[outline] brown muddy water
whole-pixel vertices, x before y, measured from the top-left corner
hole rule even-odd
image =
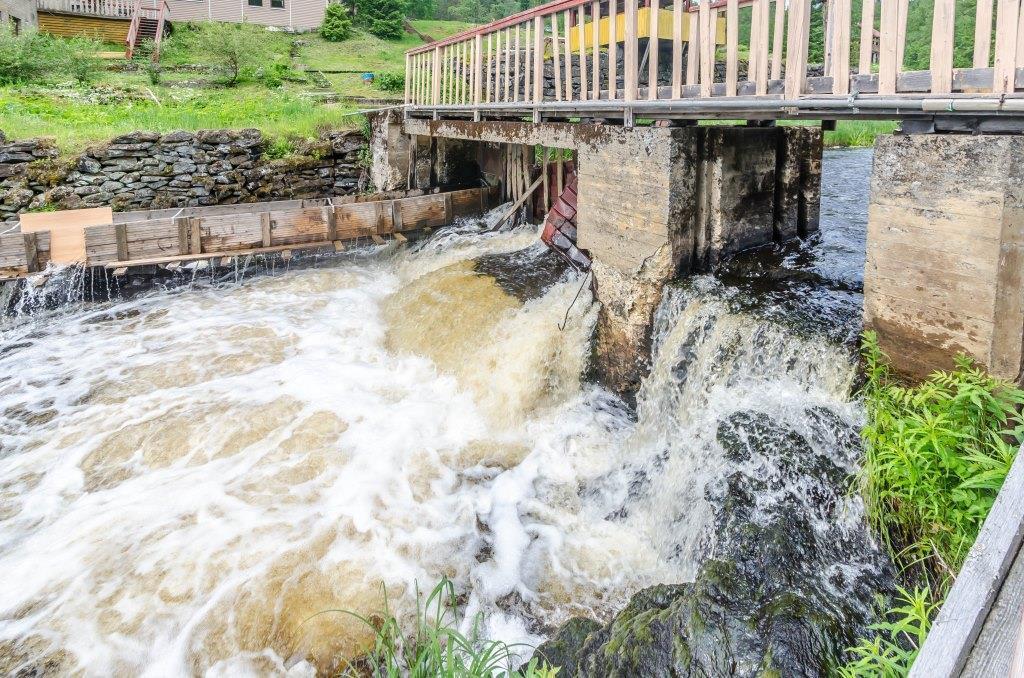
[[[857,426],[861,411],[850,395],[856,369],[847,340],[813,329],[796,332],[774,316],[739,306],[715,278],[701,278],[687,290],[670,292],[658,313],[654,365],[633,410],[585,378],[597,309],[586,288],[566,316],[582,281],[567,273],[535,295],[512,294],[474,263],[484,256],[505,255],[526,274],[547,260],[533,227],[489,233],[486,221],[459,223],[414,246],[377,248],[235,282],[206,280],[125,300],[77,305],[6,321],[0,344],[0,673],[169,676],[308,675],[329,673],[367,646],[367,628],[335,608],[366,614],[380,610],[384,585],[392,607],[407,624],[415,612],[417,588],[429,590],[442,575],[455,581],[469,618],[480,617],[486,637],[535,646],[573,614],[607,619],[638,589],[657,582],[686,581],[713,545],[704,490],[726,463],[715,437],[716,423],[735,411],[755,409],[800,430],[808,407],[825,407],[847,426]],[[856,319],[844,310],[858,299],[855,259],[864,227],[835,217],[817,242],[787,255],[789,263],[822,278],[846,276],[825,306],[837,308],[846,329],[855,332]],[[866,176],[868,159],[834,155],[826,163]],[[853,470],[857,450],[823,450]],[[846,514],[853,527],[863,523],[859,502],[851,496]]]

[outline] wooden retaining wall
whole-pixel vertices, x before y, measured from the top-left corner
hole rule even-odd
[[[342,243],[363,238],[379,238],[448,224],[456,217],[479,214],[497,205],[499,194],[497,186],[433,194],[425,194],[381,199],[382,194],[367,196],[147,211],[114,215],[114,223],[85,228],[85,265],[117,268],[187,261],[218,255],[234,256],[333,246],[339,250]],[[44,268],[50,259],[50,232],[43,231],[35,233],[11,233],[0,236],[0,278],[19,277]]]
[[[130,17],[120,18],[76,15],[56,13],[47,13],[40,11],[38,15],[39,30],[54,35],[64,37],[86,36],[96,38],[106,42],[123,44],[127,38],[130,22]]]

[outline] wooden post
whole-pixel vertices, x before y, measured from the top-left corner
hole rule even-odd
[[[897,42],[897,56],[896,54],[897,73],[902,72],[903,68],[906,42],[906,33],[908,14],[908,6],[909,0],[898,0]]]
[[[786,80],[785,97],[791,99],[802,95],[806,79],[807,52],[809,37],[810,0],[791,0],[787,41]]]
[[[725,96],[736,96],[737,92],[738,64],[738,0],[727,0],[727,38],[726,75]]]
[[[714,71],[716,40],[715,14],[710,7],[710,0],[699,0],[699,17],[701,28],[700,88],[700,97],[711,97],[714,78]]]
[[[769,45],[770,9],[771,5],[770,0],[756,0],[760,9],[758,27],[759,42],[757,68],[755,75],[756,89],[756,94],[761,95],[767,94],[769,67]]]
[[[558,14],[552,14],[551,17],[554,75],[555,101],[562,101],[562,84],[561,61],[558,31]]]
[[[127,261],[129,258],[127,238],[126,228],[126,224],[122,223],[120,224],[115,224],[115,237],[116,241],[117,261],[122,262]]]
[[[405,104],[411,104],[411,96],[410,96],[413,77],[412,57],[408,52],[405,56],[405,78],[404,101]]]
[[[38,232],[23,233],[24,248],[26,263],[26,271],[30,273],[39,271],[38,252]],[[123,262],[127,257],[127,249],[126,240],[124,245],[125,259],[120,258],[121,250],[122,232],[118,230],[117,234],[118,256],[118,260]],[[117,226],[124,226],[124,223]]]
[[[511,89],[512,67],[511,61],[512,59],[512,33],[510,27],[505,30],[505,70],[503,78],[504,88],[504,99],[506,102],[511,101]]]
[[[502,41],[502,31],[498,31],[495,38],[496,42],[495,51],[494,96],[494,101],[499,102],[504,101],[502,85],[503,58]]]
[[[434,52],[432,74],[432,91],[431,102],[433,106],[439,105],[441,88],[441,56],[440,47],[435,47]]]
[[[931,92],[936,93],[950,93],[952,89],[953,47],[955,0],[934,0],[934,9],[931,44],[930,68],[931,76]]]
[[[899,0],[881,0],[881,15],[878,84],[879,95],[895,94],[898,65],[897,60],[898,47],[896,43],[898,38]]]
[[[571,28],[570,30],[571,16],[570,11],[566,10],[563,14],[564,18],[565,36],[564,42],[565,62],[565,78],[566,82],[565,93],[565,98],[568,102],[574,100],[574,81],[572,65],[571,37]]]
[[[487,34],[487,40],[485,66],[485,78],[486,82],[485,91],[485,103],[491,103],[492,99],[492,79],[491,75],[492,71],[492,34]]]
[[[585,9],[584,5],[580,5],[577,9],[577,32],[579,43],[580,86],[580,100],[588,100],[587,64],[587,54],[585,32]]]
[[[327,234],[328,240],[333,241],[337,240],[337,223],[336,208],[332,205],[328,205],[323,208],[325,222],[327,226]]]
[[[543,26],[543,18],[539,16],[534,18],[534,71],[535,75],[534,80],[534,103],[539,104],[543,101],[544,95],[544,79]]]
[[[637,25],[637,0],[624,0],[625,4],[624,18],[625,22],[624,31],[625,36],[624,85],[626,101],[635,101],[637,96],[638,58]]]
[[[474,39],[474,52],[475,56],[474,63],[474,104],[479,106],[482,100],[483,81],[482,78],[483,53],[482,48],[482,35],[477,34]]]
[[[264,212],[260,214],[262,241],[262,247],[268,247],[272,246],[272,224],[270,212]]]
[[[524,60],[524,70],[525,74],[524,87],[524,102],[531,102],[533,98],[532,81],[532,74],[534,65],[532,59],[532,48],[531,25],[530,21],[525,23],[524,30],[524,43],[525,47]]]
[[[609,0],[609,37],[608,60],[608,82],[609,100],[614,100],[618,98],[617,81],[617,52],[618,48],[617,43],[618,38],[617,31],[618,16],[617,11],[617,0]]]
[[[1016,58],[1019,23],[1020,0],[999,0],[996,17],[996,33],[993,88],[993,93],[1010,93],[1014,92]]]
[[[993,11],[993,0],[977,0],[974,42],[973,63],[974,68],[985,68],[989,67],[990,58]]]
[[[558,148],[555,149],[556,155],[556,197],[561,196],[563,189],[563,173],[564,169],[563,160],[563,149]]]
[[[521,44],[520,25],[516,24],[514,34],[515,38],[514,43],[514,61],[513,90],[512,101],[519,102],[520,72],[520,50]]]
[[[682,66],[682,43],[683,21],[683,0],[673,0],[673,14],[672,23],[673,27],[672,50],[672,58],[671,99],[677,99],[681,97],[682,77],[683,79]],[[693,38],[692,33],[690,38]]]
[[[658,44],[658,21],[660,10],[660,0],[650,0],[649,9],[648,67],[648,100],[654,100],[658,98],[657,86],[658,87],[657,77],[659,64]]]
[[[549,173],[548,156],[549,158],[549,149],[542,146],[541,150],[543,158],[542,165],[542,171],[544,198],[543,200],[545,213],[546,213],[550,210],[551,202],[550,198]]]
[[[699,18],[699,12],[688,12],[689,30],[689,38],[687,50],[687,62],[686,85],[694,85],[698,84],[698,80],[701,49],[701,41],[703,38],[702,30]]]
[[[190,226],[188,217],[177,217],[173,219],[177,229],[179,246],[178,251],[179,255],[186,255],[190,253]]]
[[[860,36],[858,74],[867,75],[871,73],[874,33],[874,18],[875,0],[863,0]]]
[[[786,23],[785,20],[785,5],[784,0],[775,0],[774,28],[773,32],[772,43],[771,80],[779,80],[781,76],[784,31]]]
[[[592,89],[592,99],[596,100],[600,99],[600,33],[599,29],[600,23],[600,4],[599,0],[594,0],[591,5],[591,29],[592,51],[592,75],[591,79]]]
[[[833,94],[849,94],[850,76],[850,58],[851,0],[832,0],[832,10],[833,26],[828,27],[832,36],[832,47],[833,53],[832,60]]]

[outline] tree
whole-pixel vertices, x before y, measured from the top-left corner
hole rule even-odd
[[[271,58],[265,41],[260,38],[259,34],[248,25],[231,23],[205,22],[197,35],[197,49],[225,74],[227,87],[234,86],[242,75],[266,65]]]
[[[359,23],[365,26],[368,32],[382,39],[391,40],[396,40],[401,37],[404,29],[404,20],[406,9],[406,0],[357,0],[357,19]]]
[[[346,40],[351,36],[352,26],[347,10],[340,4],[332,3],[327,6],[324,19],[319,30],[320,34],[325,40],[333,42],[340,42]]]

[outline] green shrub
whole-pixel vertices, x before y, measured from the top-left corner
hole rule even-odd
[[[349,38],[352,33],[352,23],[345,8],[340,4],[332,3],[327,6],[324,19],[319,29],[320,35],[326,40],[332,42],[340,42]]]
[[[32,31],[26,31],[16,35],[7,23],[0,23],[0,85],[22,83],[43,82],[69,75],[80,83],[89,82],[103,66],[97,54],[102,44],[93,39],[81,37],[64,39]]]
[[[427,597],[424,605],[417,599],[416,628],[403,630],[389,608],[385,589],[383,614],[368,618],[346,610],[327,611],[350,615],[367,626],[374,633],[374,646],[368,654],[346,667],[341,674],[347,676],[456,676],[460,678],[491,678],[496,675],[511,675],[516,663],[514,648],[502,642],[481,639],[479,632],[479,617],[473,621],[469,635],[457,631],[464,620],[460,618],[454,584],[444,577]],[[556,678],[558,670],[532,659],[517,675],[523,678]]]
[[[162,78],[162,67],[157,63],[152,61],[147,63],[146,68],[146,72],[149,80],[152,85],[159,85]]]
[[[403,91],[405,86],[405,78],[404,74],[394,73],[380,73],[375,76],[374,84],[380,89],[387,92],[394,92]]]
[[[900,588],[897,605],[886,612],[886,620],[870,627],[874,631],[878,632],[870,638],[862,638],[857,646],[847,649],[851,656],[851,661],[838,669],[838,674],[843,678],[894,678],[907,675],[927,635],[938,606],[930,602],[931,594],[927,588],[918,588],[912,593]]]
[[[258,32],[243,24],[205,22],[199,26],[194,36],[196,50],[224,75],[224,84],[230,87],[236,85],[241,79],[256,74],[271,58],[270,51]]]
[[[861,481],[871,523],[884,539],[899,566],[920,568],[919,574],[931,584],[931,591],[941,596],[961,566],[1000,489],[1024,437],[1024,423],[1019,410],[1024,401],[1024,391],[989,376],[967,357],[959,357],[952,372],[937,372],[917,386],[902,386],[894,381],[884,355],[879,350],[876,336],[869,332],[864,335],[863,355],[868,379],[864,392],[868,420],[862,432],[867,451]]]

